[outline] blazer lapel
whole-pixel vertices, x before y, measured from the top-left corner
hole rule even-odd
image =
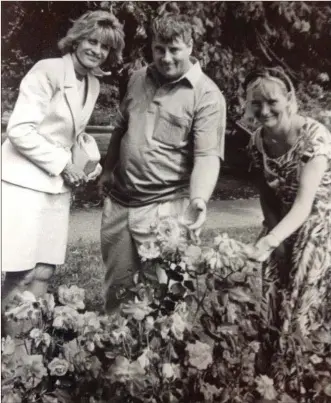
[[[70,54],[63,55],[65,75],[64,80],[64,90],[65,96],[69,106],[72,116],[74,124],[76,136],[79,132],[79,125],[81,110],[81,108],[77,94],[76,77],[71,56]]]
[[[88,74],[87,79],[87,91],[86,100],[84,106],[82,111],[81,109],[81,120],[79,124],[83,128],[80,130],[84,129],[89,120],[94,108],[97,98],[99,94],[99,89],[100,85],[98,79],[92,74]]]

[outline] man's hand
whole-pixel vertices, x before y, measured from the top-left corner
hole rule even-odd
[[[199,236],[203,225],[206,219],[207,215],[207,211],[206,202],[201,198],[194,198],[190,203],[185,213],[183,222],[188,228],[191,232],[192,239],[199,243]]]
[[[88,181],[93,181],[101,174],[102,170],[102,168],[100,164],[98,163],[95,169],[89,174],[88,173],[87,180]]]
[[[70,187],[77,187],[85,183],[87,179],[87,178],[83,170],[82,170],[71,162],[69,162],[61,173],[61,175],[63,178],[65,183]]]
[[[111,188],[113,184],[114,180],[112,172],[107,171],[103,171],[99,179],[98,184],[97,183],[99,197],[104,198],[108,195],[108,192]]]

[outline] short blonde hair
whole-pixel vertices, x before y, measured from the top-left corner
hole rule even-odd
[[[245,115],[249,117],[253,117],[250,100],[252,92],[257,89],[264,93],[265,89],[265,85],[268,81],[276,84],[280,87],[284,94],[289,96],[289,115],[295,115],[298,111],[298,105],[296,96],[294,86],[291,80],[285,72],[280,68],[274,67],[276,68],[265,68],[251,72],[246,78],[244,84],[246,95],[246,108]]]
[[[73,25],[68,31],[65,37],[58,42],[58,46],[62,54],[72,53],[76,45],[83,40],[89,38],[94,32],[99,32],[103,40],[111,46],[107,62],[120,62],[122,59],[122,52],[124,48],[124,33],[122,25],[114,15],[104,10],[96,10],[94,11],[88,11],[76,20],[73,21]]]

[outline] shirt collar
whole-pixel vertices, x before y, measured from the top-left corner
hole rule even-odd
[[[199,62],[196,58],[192,57],[190,59],[192,65],[188,71],[182,76],[178,79],[170,83],[178,83],[182,81],[186,81],[187,82],[193,87],[196,85],[202,73],[202,70]],[[155,63],[153,63],[148,66],[147,71],[147,75],[151,77],[156,81],[160,81],[159,78],[159,74],[154,64]]]

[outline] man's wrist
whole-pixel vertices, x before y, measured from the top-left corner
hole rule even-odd
[[[197,200],[202,200],[206,205],[207,203],[207,201],[202,197],[192,197],[194,198],[190,198],[190,203],[192,203]]]

